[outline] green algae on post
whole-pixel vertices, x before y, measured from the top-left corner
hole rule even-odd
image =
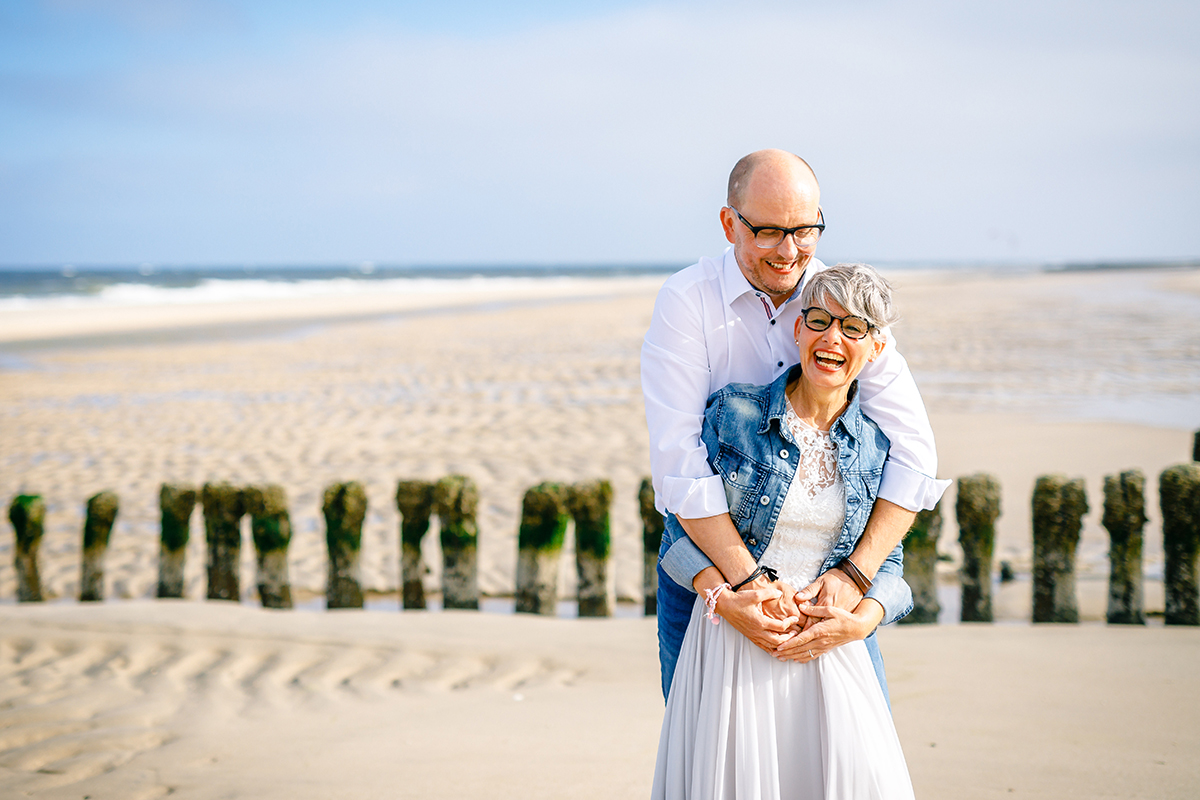
[[[1082,528],[1082,518],[1089,511],[1083,478],[1069,479],[1063,475],[1047,475],[1037,478],[1032,499],[1033,558],[1032,572],[1033,594],[1032,622],[1073,623],[1079,620],[1075,581],[1075,555]]]
[[[611,549],[611,521],[612,487],[609,481],[601,479],[574,484],[568,492],[567,503],[575,523],[575,544],[578,587],[579,617],[603,617],[612,615],[608,587],[609,558]]]
[[[326,536],[329,564],[326,594],[327,609],[351,608],[363,608],[363,598],[359,575],[359,564],[363,524],[366,515],[367,499],[363,485],[355,480],[346,483],[330,485],[324,492],[322,509],[326,523]]]
[[[1145,479],[1141,470],[1136,469],[1104,477],[1104,506],[1102,522],[1110,537],[1109,559],[1110,563],[1110,575],[1106,619],[1109,624],[1145,624],[1143,605],[1143,530],[1146,522],[1144,493]]]
[[[15,533],[14,564],[17,576],[18,602],[42,602],[44,598],[41,585],[38,564],[38,552],[43,535],[46,507],[40,495],[29,495],[23,494],[15,497],[10,505],[8,514]]]
[[[518,552],[515,607],[517,612],[552,616],[556,614],[559,564],[569,518],[566,506],[566,491],[562,484],[545,482],[528,489],[523,497],[520,523],[518,533]]]
[[[434,490],[434,509],[439,518],[443,563],[442,581],[443,609],[479,609],[479,596],[477,582],[477,544],[478,534],[477,515],[479,498],[477,486],[470,478],[462,475],[451,475],[438,480]]]
[[[433,483],[421,480],[400,480],[397,485],[396,504],[401,517],[400,532],[401,556],[402,607],[406,609],[426,609],[426,602],[423,579],[428,570],[421,553],[422,540],[428,531],[433,503]]]
[[[918,513],[912,527],[904,540],[904,578],[912,588],[914,609],[899,622],[911,624],[936,623],[941,609],[937,594],[937,545],[942,526],[940,503],[931,510],[923,510]]]
[[[83,554],[81,568],[80,602],[102,601],[104,596],[104,560],[108,545],[112,528],[119,509],[118,495],[110,491],[102,491],[87,500],[86,514],[83,535]]]
[[[1165,602],[1165,623],[1171,625],[1200,625],[1200,582],[1196,563],[1200,554],[1200,464],[1191,463],[1169,467],[1160,474],[1159,482],[1160,504],[1163,520],[1163,530]]]
[[[286,494],[282,486],[272,484],[263,486],[252,486],[245,489],[246,509],[251,518],[251,536],[256,552],[257,575],[256,584],[261,603],[264,608],[289,609],[293,607],[288,566],[288,549],[291,538],[290,516],[287,507]]]
[[[1000,513],[1000,484],[994,477],[983,472],[959,478],[957,484],[956,515],[959,528],[959,540],[963,553],[963,561],[960,573],[961,591],[961,611],[960,618],[962,622],[993,622],[991,576],[995,537],[995,523]]]
[[[241,520],[245,513],[244,496],[241,489],[224,482],[204,484],[201,491],[201,501],[204,515],[207,549],[207,598],[211,600],[223,600],[240,601],[240,576]]]
[[[190,521],[197,499],[197,493],[193,486],[163,483],[160,488],[161,534],[157,598],[182,598],[184,594],[184,573]]]
[[[657,596],[658,580],[657,569],[658,555],[665,527],[665,518],[655,507],[655,496],[651,480],[643,477],[638,494],[640,515],[643,523],[643,574],[644,612],[646,616],[655,616],[657,611]]]

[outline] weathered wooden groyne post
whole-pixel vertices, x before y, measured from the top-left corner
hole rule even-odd
[[[197,499],[197,491],[191,486],[163,483],[160,488],[161,532],[157,598],[182,598],[184,594],[184,573],[190,521]]]
[[[996,520],[1000,514],[1000,485],[993,476],[981,473],[959,478],[957,483],[956,516],[959,528],[959,540],[963,553],[963,561],[960,576],[962,597],[960,619],[964,622],[993,622],[991,582],[991,569],[994,550]]]
[[[1145,624],[1143,605],[1143,531],[1146,521],[1144,491],[1145,479],[1141,470],[1136,469],[1104,477],[1104,506],[1102,522],[1110,537],[1110,572],[1106,619],[1109,624]]]
[[[421,552],[422,540],[428,531],[433,507],[433,482],[421,480],[400,480],[397,487],[396,502],[401,518],[400,524],[402,607],[406,609],[426,609],[426,602],[423,579],[427,570]]]
[[[657,596],[658,582],[657,567],[658,555],[665,527],[664,517],[655,506],[655,495],[651,480],[643,477],[638,494],[640,515],[643,523],[643,568],[644,612],[646,616],[655,616],[657,612]]]
[[[16,496],[10,504],[8,515],[15,533],[14,563],[17,579],[17,596],[19,602],[40,602],[44,600],[40,579],[38,564],[38,552],[44,532],[45,505],[40,495],[21,494]]]
[[[117,495],[110,491],[103,491],[91,497],[87,502],[83,535],[83,551],[81,569],[80,602],[102,601],[104,596],[104,561],[113,525],[119,509],[119,500]]]
[[[256,552],[257,576],[256,585],[263,608],[293,609],[288,564],[288,549],[291,537],[291,527],[285,491],[282,486],[273,485],[253,486],[245,488],[245,508],[251,519],[251,536]]]
[[[1193,443],[1192,458],[1192,462],[1200,462],[1200,429],[1194,433]]]
[[[460,475],[450,475],[439,480],[434,487],[434,509],[439,518],[441,543],[443,558],[442,585],[443,609],[479,609],[479,598],[477,579],[477,543],[478,535],[477,514],[479,497],[476,485],[470,478]]]
[[[1082,478],[1071,479],[1058,474],[1040,476],[1035,483],[1032,500],[1033,559],[1032,572],[1033,594],[1032,622],[1075,623],[1079,620],[1075,581],[1075,554],[1082,527],[1082,519],[1088,510],[1085,486]]]
[[[329,486],[324,493],[322,508],[326,524],[326,537],[329,561],[326,600],[328,609],[363,608],[364,604],[360,581],[360,554],[363,523],[366,515],[367,503],[365,488],[357,480]]]
[[[241,520],[245,513],[244,498],[242,490],[227,483],[205,483],[200,493],[204,516],[207,546],[207,598],[211,600],[225,600],[240,601],[240,576]]]
[[[515,607],[517,612],[554,616],[557,609],[559,564],[569,517],[566,505],[566,489],[559,483],[545,482],[528,489],[523,497],[521,517],[518,533],[518,552]]]
[[[1163,519],[1163,530],[1165,601],[1165,623],[1171,625],[1200,625],[1200,576],[1197,569],[1197,561],[1200,554],[1200,464],[1193,463],[1169,467],[1160,474],[1159,483],[1160,503]]]
[[[910,586],[913,594],[914,609],[899,622],[911,624],[936,623],[941,609],[937,593],[937,544],[942,526],[940,503],[932,509],[920,511],[904,541],[904,577]]]
[[[610,481],[600,479],[573,485],[568,493],[567,502],[575,523],[575,544],[578,585],[579,617],[603,617],[612,615],[608,589],[608,568],[611,549],[611,507],[613,491]]]

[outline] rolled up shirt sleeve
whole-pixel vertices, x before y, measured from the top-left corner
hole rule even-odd
[[[914,512],[933,508],[951,482],[937,479],[937,456],[933,432],[921,396],[904,357],[897,350],[893,335],[887,331],[888,341],[881,356],[865,366],[859,376],[860,403],[864,413],[877,423],[889,440],[891,445],[885,465],[878,496]]]
[[[651,472],[658,510],[688,519],[710,517],[729,512],[723,481],[713,473],[707,461],[707,451],[700,439],[705,403],[710,393],[710,370],[701,314],[692,307],[699,301],[667,285],[658,295],[651,323],[643,344],[641,356],[641,376],[649,436]]]

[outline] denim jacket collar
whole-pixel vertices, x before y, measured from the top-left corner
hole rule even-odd
[[[783,422],[787,406],[786,389],[789,383],[802,375],[801,364],[796,364],[779,376],[769,387],[767,410],[758,431],[759,434],[765,434],[773,421],[777,423],[782,433],[786,428]],[[835,422],[831,430],[841,429],[850,438],[857,440],[861,435],[863,420],[859,402],[858,382],[856,378],[849,389],[849,400],[846,408]]]

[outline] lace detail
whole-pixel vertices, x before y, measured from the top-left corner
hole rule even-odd
[[[779,572],[781,579],[800,589],[814,580],[841,533],[845,511],[845,488],[837,467],[837,446],[828,433],[805,424],[797,417],[789,401],[784,421],[797,447],[799,460],[795,478],[789,488],[770,542],[759,563],[771,566]]]

